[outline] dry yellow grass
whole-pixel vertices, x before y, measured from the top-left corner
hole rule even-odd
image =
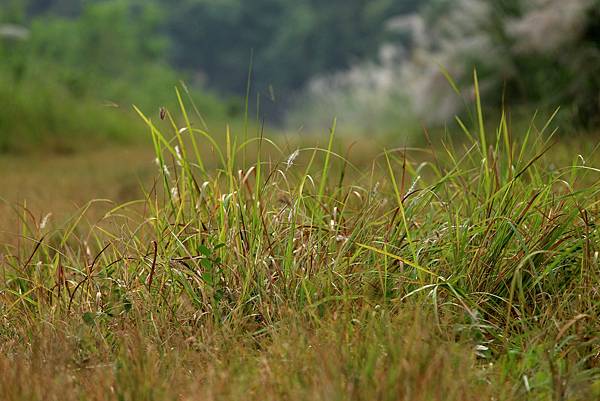
[[[111,201],[99,202],[91,208],[87,216],[92,219],[99,217],[109,208],[115,204],[141,198],[141,185],[151,183],[156,174],[156,168],[152,148],[145,146],[136,147],[107,147],[96,151],[90,150],[80,153],[62,155],[41,153],[18,155],[0,155],[0,240],[13,239],[18,227],[18,213],[23,213],[24,205],[40,223],[49,213],[48,223],[59,222],[73,215],[80,208],[93,199]]]

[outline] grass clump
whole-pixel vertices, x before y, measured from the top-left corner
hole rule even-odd
[[[598,237],[595,228],[600,184],[590,158],[572,155],[573,147],[556,141],[548,123],[539,128],[533,120],[527,132],[512,132],[504,115],[495,132],[486,132],[483,112],[477,101],[474,127],[458,119],[463,140],[450,136],[426,149],[400,148],[354,158],[344,143],[336,139],[334,122],[326,146],[283,145],[265,137],[260,129],[254,138],[227,132],[222,140],[210,134],[189,111],[178,92],[182,125],[167,110],[158,122],[138,111],[151,134],[161,175],[142,200],[113,208],[99,221],[85,223],[85,211],[61,227],[49,229],[24,213],[19,244],[6,246],[1,263],[0,307],[3,367],[17,367],[0,385],[1,398],[9,400],[69,397],[76,399],[373,399],[466,400],[495,399],[586,400],[599,396]]]

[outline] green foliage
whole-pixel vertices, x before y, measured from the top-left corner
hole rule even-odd
[[[87,50],[89,57],[95,58],[94,53],[102,52],[107,41],[120,47],[113,58],[120,60],[123,52],[130,56],[131,44],[128,40],[110,41],[115,38],[133,38],[121,30],[147,30],[139,38],[143,38],[145,46],[156,48],[156,29],[145,29],[159,23],[161,32],[165,32],[170,41],[168,52],[173,65],[203,77],[207,84],[219,90],[245,94],[247,72],[251,50],[254,54],[255,83],[264,91],[271,84],[276,91],[298,89],[312,76],[346,68],[356,61],[376,56],[379,46],[387,37],[385,22],[393,15],[415,11],[421,2],[417,0],[338,0],[326,2],[312,0],[303,2],[287,0],[256,0],[252,2],[237,0],[157,0],[146,2],[139,0],[113,0],[85,3],[69,0],[30,0],[21,10],[31,17],[65,16],[86,19],[90,30],[97,33],[100,27],[106,28],[106,17],[116,23],[113,31],[102,37],[98,48]],[[129,22],[126,26],[120,25],[119,19],[126,16]]]
[[[157,110],[161,106],[169,106],[169,99],[163,95],[169,93],[180,77],[164,60],[168,42],[159,31],[162,17],[159,9],[153,3],[118,0],[86,3],[76,19],[53,14],[34,17],[27,23],[30,33],[28,39],[19,41],[0,38],[0,100],[4,111],[0,119],[0,151],[22,149],[41,144],[54,148],[72,147],[91,141],[96,144],[106,140],[132,140],[141,128],[130,105],[135,102],[144,108]],[[221,117],[226,110],[211,94],[201,95],[195,92],[200,108],[208,115]]]
[[[473,66],[477,69],[486,85],[485,98],[487,104],[499,107],[498,98],[517,106],[547,110],[562,106],[565,110],[563,114],[566,124],[587,128],[597,127],[600,122],[600,83],[597,72],[600,67],[600,37],[598,25],[600,13],[600,2],[596,0],[572,0],[567,2],[560,0],[539,1],[521,0],[462,0],[458,1],[432,0],[422,13],[429,30],[429,41],[434,44],[443,43],[446,37],[451,41],[442,45],[442,49],[429,49],[431,58],[442,59],[445,67],[455,72],[462,87],[470,82]]]
[[[387,19],[396,14],[415,10],[419,1],[366,0],[302,1],[278,0],[228,1],[202,0],[167,0],[168,30],[173,42],[172,56],[176,65],[206,73],[209,85],[243,94],[246,86],[246,72],[252,49],[254,54],[255,83],[264,92],[270,84],[274,87],[276,92],[300,88],[312,76],[347,68],[355,61],[374,57],[386,36],[384,25]]]
[[[0,84],[0,106],[3,110],[0,119],[0,152],[29,150],[33,147],[42,147],[49,151],[71,151],[80,147],[87,147],[109,141],[123,142],[131,139],[131,134],[140,131],[139,125],[123,110],[118,110],[90,97],[76,97],[68,90],[61,86],[48,81],[24,82],[17,87],[14,83],[1,79]]]
[[[474,66],[480,72],[484,105],[501,109],[499,99],[512,102],[517,108],[550,110],[560,105],[567,124],[589,127],[600,125],[600,83],[597,72],[600,65],[599,0],[548,1],[548,7],[535,7],[535,2],[520,0],[403,0],[335,0],[331,1],[253,0],[114,0],[92,1],[58,0],[8,0],[0,5],[0,23],[20,24],[30,30],[29,40],[0,37],[0,98],[10,112],[0,117],[2,149],[24,148],[28,142],[48,143],[62,137],[127,138],[135,131],[130,104],[135,103],[146,110],[175,105],[165,95],[179,79],[189,81],[202,112],[214,120],[239,116],[244,110],[237,98],[224,106],[209,93],[199,94],[198,88],[206,87],[226,94],[245,95],[248,82],[248,67],[252,63],[252,83],[259,93],[261,110],[273,108],[277,113],[264,113],[274,121],[294,121],[294,127],[322,127],[323,114],[328,121],[333,112],[356,131],[384,132],[399,136],[420,127],[413,115],[431,125],[444,123],[462,107],[439,73],[433,73],[430,67],[438,61],[462,87],[468,87]],[[397,16],[421,12],[425,34],[389,31],[388,22]],[[528,17],[545,10],[563,17],[555,24],[529,22]],[[564,6],[575,5],[576,24],[562,24],[572,14],[561,11]],[[320,97],[301,102],[313,86],[321,87]],[[377,58],[383,47],[396,46],[395,56]],[[347,71],[350,83],[337,80],[335,72]],[[546,43],[557,43],[549,49],[534,42],[540,35]],[[49,98],[43,101],[34,98],[33,93]],[[120,106],[119,113],[104,105]],[[332,85],[325,84],[332,75]],[[254,93],[249,102],[254,107]]]

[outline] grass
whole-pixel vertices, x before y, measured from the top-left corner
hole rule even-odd
[[[227,130],[224,138],[197,128],[182,99],[183,125],[167,111],[163,122],[139,113],[148,128],[161,174],[138,201],[114,207],[98,220],[86,221],[85,209],[63,224],[46,225],[26,212],[21,212],[17,244],[6,244],[0,260],[0,397],[4,400],[192,400],[196,399],[439,400],[588,400],[600,397],[600,355],[598,239],[596,225],[600,187],[592,145],[555,135],[549,124],[533,121],[525,132],[513,132],[505,116],[492,131],[477,101],[474,124],[458,121],[460,136],[446,135],[427,148],[403,148],[378,151],[366,139],[354,146],[336,137],[335,121],[325,146],[267,138],[261,129],[247,141]]]
[[[0,168],[2,172],[2,184],[0,190],[0,243],[15,243],[15,231],[24,207],[40,222],[48,215],[47,223],[59,224],[72,216],[92,199],[97,199],[85,215],[88,220],[101,219],[105,213],[116,205],[140,198],[143,194],[140,186],[151,184],[157,169],[151,162],[154,158],[151,146],[143,145],[136,146],[106,145],[101,149],[82,151],[70,154],[54,154],[40,151],[17,155],[0,155]]]

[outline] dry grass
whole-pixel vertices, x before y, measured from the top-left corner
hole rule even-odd
[[[154,156],[151,146],[129,147],[105,147],[97,151],[87,151],[80,153],[58,155],[53,153],[48,154],[0,155],[0,169],[2,173],[0,188],[0,238],[3,243],[14,239],[24,207],[40,222],[51,212],[47,222],[57,224],[69,218],[93,199],[100,200],[87,214],[88,219],[97,219],[116,204],[138,199],[142,196],[142,187],[153,181],[156,171],[152,163]]]
[[[2,346],[0,389],[3,400],[154,400],[171,399],[194,400],[279,400],[284,399],[345,400],[400,399],[423,400],[481,400],[504,394],[509,399],[510,387],[503,384],[501,374],[495,367],[480,367],[470,345],[456,340],[451,330],[443,335],[432,324],[427,313],[410,307],[389,311],[366,307],[352,313],[340,312],[320,321],[300,321],[293,316],[258,336],[242,335],[226,328],[212,329],[205,327],[193,329],[158,322],[150,333],[142,322],[128,321],[111,328],[112,336],[106,337],[105,329],[80,322],[45,322],[29,328],[31,342],[9,341]]]

